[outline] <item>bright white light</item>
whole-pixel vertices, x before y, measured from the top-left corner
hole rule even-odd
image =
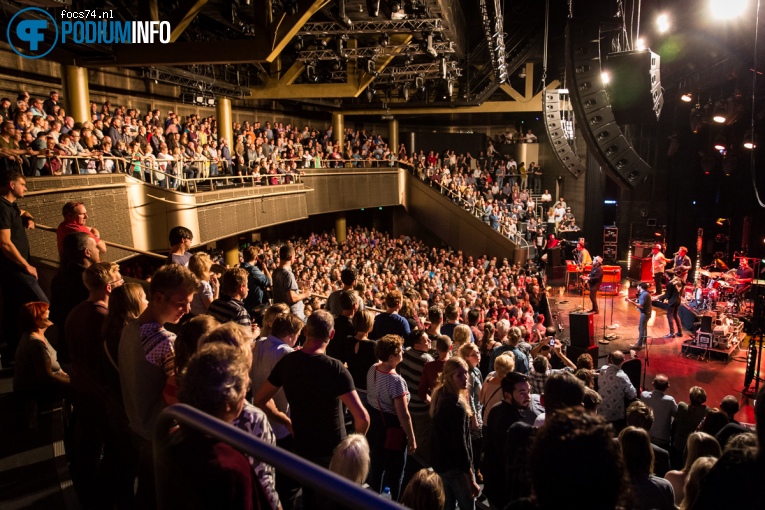
[[[719,123],[725,123],[726,121],[726,117],[718,114],[713,117],[714,122]]]
[[[639,51],[641,51],[645,49],[646,47],[645,40],[642,38],[637,39],[636,48]]]
[[[692,100],[692,95],[687,93],[681,96],[681,100],[684,102],[691,102]]]
[[[657,28],[660,33],[664,33],[668,31],[670,27],[669,17],[665,14],[660,14],[656,19],[656,24]]]
[[[602,72],[601,75],[602,80],[603,84],[608,84],[610,80],[610,77],[608,73],[606,72]]]
[[[743,145],[746,149],[750,149],[750,150],[756,147],[756,146],[752,141],[746,140]]]
[[[710,0],[709,6],[711,14],[715,19],[722,20],[726,20],[738,17],[742,15],[746,9],[748,4],[747,0]]]

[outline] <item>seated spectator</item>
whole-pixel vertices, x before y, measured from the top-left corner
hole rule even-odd
[[[370,462],[370,450],[369,445],[365,436],[360,434],[350,434],[336,447],[329,465],[329,470],[359,485],[363,485],[369,472]]]
[[[713,408],[708,411],[699,426],[698,430],[714,436],[719,432],[728,424],[728,417],[724,412],[716,408]]]
[[[165,488],[157,494],[165,500],[159,502],[160,507],[228,508],[255,509],[270,505],[245,456],[227,444],[211,438],[189,427],[181,425],[177,431],[167,436],[159,446],[159,455],[156,460],[157,480]],[[179,394],[182,402],[229,423],[233,423],[243,408],[248,379],[248,363],[238,348],[224,345],[212,345],[203,349],[190,360]]]
[[[687,448],[687,454],[685,466],[680,470],[674,470],[667,472],[664,476],[673,486],[675,498],[675,504],[679,505],[685,500],[685,493],[684,489],[693,465],[698,458],[709,457],[715,459],[719,458],[722,453],[719,443],[711,436],[703,432],[694,432],[688,437]]]
[[[619,435],[619,442],[626,469],[632,488],[632,501],[631,508],[641,510],[674,510],[674,492],[671,484],[666,480],[653,475],[654,454],[651,448],[650,437],[647,431],[638,427],[628,426]]]
[[[426,469],[421,469],[412,477],[404,491],[400,501],[402,505],[413,510],[441,510],[444,508],[445,498],[443,483],[440,477],[434,471]]]

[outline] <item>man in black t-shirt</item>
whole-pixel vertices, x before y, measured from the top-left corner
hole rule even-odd
[[[24,197],[26,190],[26,180],[19,170],[0,171],[0,288],[3,305],[2,315],[4,319],[1,334],[0,343],[5,344],[6,359],[12,359],[20,336],[15,322],[20,307],[29,302],[36,301],[49,302],[38,282],[36,268],[30,264],[30,251],[26,228],[35,228],[32,215],[18,207],[17,200]]]
[[[257,392],[253,400],[256,405],[264,410],[275,420],[291,428],[295,441],[295,453],[317,464],[327,468],[335,447],[346,437],[341,402],[347,406],[352,416],[356,433],[366,434],[369,424],[369,417],[361,402],[355,389],[351,375],[341,362],[324,354],[334,332],[334,322],[330,313],[319,309],[310,315],[305,326],[306,342],[303,349],[286,355],[276,364],[268,379]],[[290,417],[270,405],[270,399],[282,387],[290,405]]]

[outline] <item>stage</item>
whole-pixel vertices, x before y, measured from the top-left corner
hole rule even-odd
[[[727,361],[720,360],[718,356],[700,356],[693,352],[683,354],[683,343],[692,337],[689,330],[695,319],[691,309],[681,307],[681,321],[683,325],[683,337],[663,338],[669,331],[666,312],[654,306],[652,316],[648,323],[649,349],[636,351],[635,356],[644,363],[648,355],[646,382],[647,390],[651,390],[651,382],[656,374],[661,373],[669,376],[670,386],[667,394],[672,395],[676,400],[688,402],[688,396],[691,386],[701,386],[706,390],[708,407],[717,407],[724,396],[733,395],[739,399],[742,409],[737,417],[741,421],[753,423],[753,411],[747,400],[742,397],[748,345],[748,338],[729,354]],[[617,296],[600,296],[598,301],[600,313],[594,316],[594,334],[598,355],[597,366],[603,366],[610,351],[621,350],[630,359],[630,346],[638,341],[638,330],[639,312],[633,304],[625,301],[626,296],[634,300],[636,289],[623,279]],[[570,313],[590,308],[589,296],[573,291],[567,293],[561,288],[552,288],[549,295],[551,309],[564,329],[558,338],[571,338]],[[611,338],[603,343],[604,338]]]

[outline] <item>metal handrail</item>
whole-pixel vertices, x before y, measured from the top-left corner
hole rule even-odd
[[[164,409],[159,415],[154,433],[154,458],[159,459],[162,453],[160,446],[168,436],[174,422],[190,427],[276,468],[279,472],[315,489],[331,499],[349,508],[389,510],[405,508],[395,502],[384,499],[374,492],[367,490],[324,468],[316,465],[292,453],[267,443],[223,421],[185,404],[176,404]],[[162,491],[163,487],[158,478],[157,491]]]
[[[108,241],[102,239],[106,245],[119,249],[129,251],[143,255],[163,260],[167,260],[167,257],[159,254],[147,251],[142,250],[117,243],[112,242]],[[39,223],[35,223],[35,228],[38,229],[55,233],[57,232],[57,228]]]

